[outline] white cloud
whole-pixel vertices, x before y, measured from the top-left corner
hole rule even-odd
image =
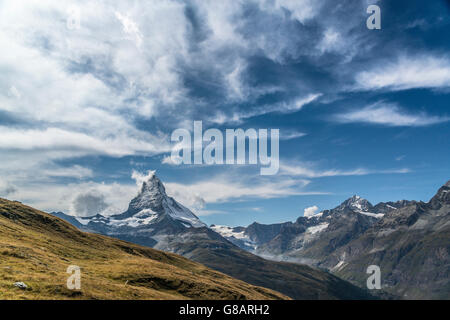
[[[361,72],[356,75],[356,89],[365,90],[381,89],[402,90],[417,88],[446,88],[450,87],[450,59],[446,57],[425,56],[411,57],[404,56],[394,62],[382,63],[381,62],[370,70]]]
[[[41,210],[48,212],[55,211],[60,211],[72,215],[89,215],[92,211],[83,210],[74,206],[79,202],[75,201],[81,194],[81,198],[88,193],[100,195],[107,207],[103,206],[101,213],[105,215],[111,215],[125,212],[130,201],[137,193],[137,188],[135,184],[101,183],[90,182],[62,184],[50,183],[32,183],[26,182],[16,185],[17,191],[7,197],[11,200],[17,200]]]
[[[305,106],[317,100],[317,99],[323,95],[320,93],[312,93],[305,96],[302,96],[292,101],[259,106],[256,108],[251,110],[235,112],[229,115],[227,115],[221,111],[220,111],[208,120],[214,123],[220,124],[229,123],[240,123],[249,118],[263,115],[271,113],[294,113],[300,110]]]
[[[9,90],[9,96],[12,97],[19,99],[20,99],[21,95],[19,91],[15,86],[11,86]]]
[[[115,11],[115,15],[120,22],[122,23],[123,27],[123,31],[127,34],[131,35],[132,40],[134,40],[137,46],[137,47],[141,47],[142,43],[142,35],[137,25],[129,16],[125,16],[121,14],[122,13]]]
[[[206,70],[214,75],[215,86],[227,92],[229,99],[241,100],[279,90],[273,86],[253,88],[246,83],[247,57],[262,52],[275,59],[281,58],[292,43],[284,40],[277,45],[280,51],[275,55],[267,41],[260,41],[263,31],[249,38],[240,29],[247,22],[244,16],[246,7],[242,2],[192,1],[192,7],[203,33],[203,41],[193,42],[193,25],[186,15],[187,4],[176,1],[154,1],[131,6],[119,3],[114,5],[107,1],[68,1],[45,0],[31,3],[8,1],[0,3],[0,46],[7,48],[0,56],[0,68],[5,71],[0,74],[0,111],[7,112],[24,123],[21,127],[0,126],[0,149],[4,157],[14,161],[27,162],[22,158],[13,159],[15,155],[38,159],[36,163],[55,168],[51,161],[88,155],[103,155],[117,157],[129,155],[152,155],[170,151],[167,136],[138,128],[134,121],[159,117],[174,122],[185,120],[190,114],[206,105],[203,101],[190,100],[182,70]],[[285,12],[289,9],[292,18],[303,22],[314,17],[320,6],[314,1],[297,1],[280,0],[255,2],[263,11],[277,20],[284,19]],[[264,107],[263,113],[277,111],[294,112],[317,97],[308,94],[292,103]],[[80,13],[80,28],[67,28],[69,16],[68,8],[76,7]],[[239,121],[252,115],[238,114],[233,120]],[[32,170],[44,169],[34,164]],[[262,112],[256,109],[253,114]]]
[[[320,93],[314,93],[308,95],[304,97],[299,98],[294,101],[294,103],[290,103],[278,105],[276,108],[270,107],[266,107],[266,112],[272,112],[276,111],[279,112],[288,113],[295,112],[301,109],[305,106],[315,101],[320,97],[323,95]]]
[[[47,128],[43,130],[33,129],[13,129],[8,127],[0,126],[0,149],[25,150],[67,150],[75,156],[94,154],[102,154],[112,156],[117,156],[132,155],[141,153],[152,154],[156,154],[160,152],[166,152],[171,149],[167,140],[162,138],[158,139],[149,134],[141,133],[141,139],[138,137],[131,137],[126,134],[121,135],[120,132],[113,136],[96,137],[85,133],[56,128]],[[147,142],[143,137],[148,136]]]
[[[134,181],[135,180],[137,187],[140,188],[144,182],[148,181],[150,179],[156,174],[156,170],[148,170],[147,173],[142,173],[138,171],[134,170],[133,169],[131,177]]]
[[[312,217],[318,213],[319,208],[316,206],[310,206],[312,207],[305,208],[304,211],[304,217]]]
[[[320,41],[318,45],[318,49],[323,53],[324,52],[338,50],[343,48],[344,47],[344,43],[341,38],[341,35],[335,30],[331,28],[329,28],[324,32],[322,40]]]
[[[317,14],[319,9],[321,5],[321,1],[307,0],[275,0],[275,9],[281,9],[281,8],[289,10],[291,13],[293,18],[303,23],[312,18]],[[263,1],[266,4],[271,2],[269,1]]]
[[[5,71],[0,74],[0,111],[10,114],[19,121],[20,126],[0,125],[0,150],[2,157],[0,164],[0,174],[12,181],[32,183],[59,177],[86,178],[93,177],[91,169],[78,166],[68,168],[57,165],[56,160],[92,155],[104,155],[112,157],[120,157],[128,155],[151,155],[171,151],[167,136],[158,132],[149,132],[137,128],[133,119],[149,118],[155,114],[154,106],[159,100],[169,105],[179,97],[179,80],[172,68],[173,59],[165,59],[166,50],[174,53],[178,48],[168,49],[176,43],[168,39],[159,47],[148,48],[144,44],[144,36],[137,27],[139,23],[133,20],[140,8],[133,8],[130,13],[120,15],[122,22],[113,13],[126,12],[101,1],[64,2],[45,0],[31,3],[8,1],[0,3],[0,46],[9,48],[0,54],[0,68]],[[66,27],[67,11],[73,4],[80,9],[80,28],[71,30]],[[142,52],[122,36],[126,35],[142,36]],[[148,28],[146,35],[149,39],[160,36],[155,28]],[[170,5],[162,3],[154,10],[156,15]],[[167,20],[167,30],[176,33],[175,28]],[[184,16],[181,6],[172,2],[173,7],[180,7],[180,15]]]
[[[179,163],[182,163],[182,158],[180,156],[176,156],[172,157],[171,155],[167,155],[169,156],[164,156],[161,162],[162,164],[173,165],[179,165]],[[179,162],[175,162],[174,159],[174,158],[179,160]]]
[[[177,183],[166,183],[167,192],[186,206],[192,207],[197,198],[202,198],[206,204],[231,202],[236,201],[243,201],[253,199],[263,199],[280,198],[298,195],[325,194],[321,192],[305,191],[304,187],[309,184],[309,181],[302,179],[283,178],[279,179],[269,179],[257,178],[249,179],[243,175],[228,175],[216,175],[208,179],[187,184]]]
[[[394,169],[380,170],[371,170],[364,168],[359,168],[348,170],[331,169],[323,170],[319,170],[314,168],[310,165],[306,165],[302,163],[290,162],[292,163],[285,163],[280,165],[280,174],[283,175],[310,178],[335,177],[336,176],[360,176],[374,174],[393,174],[397,173],[399,174],[408,173],[411,171],[407,168]]]
[[[290,140],[295,139],[306,136],[308,134],[294,130],[281,130],[280,133],[280,139],[283,140]]]
[[[42,171],[43,176],[54,177],[71,177],[80,179],[93,177],[93,172],[91,169],[83,167],[78,165],[73,165],[75,166],[65,168],[61,167],[52,169],[46,169]]]
[[[242,76],[245,71],[246,66],[244,61],[241,60],[237,62],[236,67],[230,73],[225,76],[226,81],[228,85],[228,96],[234,100],[243,100],[248,97],[249,93],[247,91],[250,89],[246,87],[244,81],[243,83]]]
[[[350,112],[338,115],[334,118],[339,122],[348,123],[358,122],[367,123],[390,126],[426,126],[449,121],[450,117],[441,117],[428,115],[424,112],[415,114],[403,112],[396,104],[381,102],[379,102],[359,110],[350,111]]]

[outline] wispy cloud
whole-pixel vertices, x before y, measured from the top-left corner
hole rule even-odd
[[[341,176],[361,176],[373,174],[392,174],[399,173],[399,174],[412,172],[407,168],[394,169],[380,170],[373,170],[365,168],[359,168],[347,170],[333,169],[319,170],[310,165],[306,165],[302,163],[297,163],[293,162],[289,164],[280,164],[280,173],[283,175],[301,177],[313,179],[312,178],[332,177]]]
[[[44,176],[53,177],[71,177],[80,179],[85,178],[89,178],[93,177],[93,172],[91,169],[83,167],[78,165],[73,165],[75,166],[65,168],[63,167],[56,168],[50,169],[45,169],[41,172]]]
[[[256,107],[250,110],[235,112],[231,114],[226,114],[222,111],[220,111],[214,116],[209,119],[207,119],[213,123],[221,124],[230,123],[240,123],[247,119],[254,117],[272,113],[281,113],[285,114],[294,113],[302,109],[302,108],[315,101],[323,95],[320,93],[312,93],[305,96],[299,97],[290,101],[285,101],[273,104],[269,104]]]
[[[280,131],[280,139],[283,140],[290,140],[295,139],[306,136],[308,134],[294,130],[284,130],[284,129]]]
[[[120,156],[137,154],[139,153],[156,154],[160,152],[166,152],[170,150],[169,142],[166,137],[157,138],[144,132],[140,133],[140,138],[131,137],[126,134],[117,133],[113,136],[94,136],[84,132],[66,130],[57,128],[35,129],[17,129],[0,126],[0,150],[50,150],[54,151],[59,150],[65,150],[75,156],[94,154],[102,154],[112,156]],[[148,141],[144,140],[147,135]]]
[[[166,184],[168,194],[173,196],[182,203],[190,208],[195,207],[195,203],[197,203],[199,198],[203,199],[206,204],[233,202],[239,202],[248,200],[282,198],[291,196],[326,194],[326,192],[314,191],[306,191],[305,188],[310,182],[304,179],[281,176],[277,178],[266,179],[262,177],[253,177],[248,175],[228,174],[219,174],[209,178],[186,184],[172,182]]]
[[[410,126],[415,127],[422,126],[426,126],[449,121],[450,118],[446,116],[437,116],[429,115],[424,112],[414,114],[402,110],[400,107],[392,103],[378,102],[358,110],[353,110],[347,113],[339,114],[334,117],[334,120],[344,123],[365,123],[389,126]]]
[[[394,62],[388,62],[384,64],[381,61],[370,70],[361,72],[356,75],[356,89],[369,90],[377,89],[400,90],[419,88],[446,88],[450,87],[450,58],[446,57],[424,56],[416,57],[402,57]]]

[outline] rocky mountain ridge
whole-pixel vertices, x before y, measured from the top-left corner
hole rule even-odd
[[[365,286],[366,277],[365,270],[370,264],[379,265],[385,276],[384,288],[394,294],[406,298],[429,298],[434,297],[450,299],[450,189],[450,180],[439,189],[435,196],[428,202],[402,200],[394,202],[383,202],[373,205],[368,201],[358,196],[351,197],[335,208],[321,212],[311,217],[299,217],[296,221],[270,225],[252,224],[247,227],[228,228],[225,237],[237,245],[258,255],[275,260],[300,262],[326,269],[360,286]],[[219,233],[225,226],[213,226]]]

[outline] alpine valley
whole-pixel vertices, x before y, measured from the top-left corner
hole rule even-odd
[[[307,217],[299,217],[296,221],[269,225],[254,223],[246,227],[233,227],[213,225],[208,227],[191,211],[167,195],[163,183],[154,173],[142,185],[140,192],[130,203],[127,212],[107,217],[99,214],[91,217],[75,217],[60,213],[52,213],[84,231],[98,233],[177,254],[251,284],[268,288],[282,293],[294,299],[362,299],[373,298],[366,289],[367,267],[374,264],[380,267],[382,290],[375,294],[380,297],[411,299],[450,299],[450,182],[446,183],[429,202],[409,201],[386,202],[373,205],[367,200],[357,196],[351,197],[335,208]]]

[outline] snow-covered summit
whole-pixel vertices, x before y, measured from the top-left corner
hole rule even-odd
[[[130,202],[128,211],[138,212],[144,209],[160,209],[164,201],[167,197],[166,191],[164,186],[159,178],[157,177],[155,172],[151,172],[147,178],[147,180],[143,181],[139,194]]]
[[[355,195],[343,202],[341,205],[331,211],[342,213],[349,212],[349,211],[358,213],[363,215],[373,217],[371,218],[381,219],[384,215],[383,213],[373,212],[373,209],[376,209],[369,201],[357,195]]]
[[[172,198],[167,195],[165,188],[163,184],[154,171],[149,173],[149,174],[143,182],[139,193],[130,203],[127,211],[120,215],[114,216],[114,220],[122,220],[137,216],[145,212],[152,212],[152,221],[156,222],[158,217],[166,215],[183,223],[184,226],[189,227],[204,227],[206,226],[195,214]]]
[[[353,211],[356,211],[369,212],[372,207],[373,207],[371,203],[367,200],[357,195],[355,195],[345,201],[337,208],[336,209],[340,211],[344,211],[345,209],[349,209]]]

